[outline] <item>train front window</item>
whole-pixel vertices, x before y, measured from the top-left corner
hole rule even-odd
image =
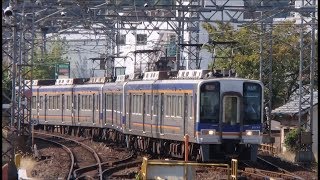
[[[235,96],[224,96],[223,101],[223,123],[226,123],[231,125],[235,125],[236,123],[240,123],[239,109],[240,105],[239,102],[239,97]]]
[[[220,86],[219,82],[212,82],[201,85],[200,90],[200,123],[218,123],[219,121],[219,116],[220,108],[219,104],[220,98]]]
[[[260,85],[255,83],[250,83],[246,82],[248,83],[244,83],[243,92],[244,113],[243,125],[244,124],[257,124],[261,123],[261,113],[262,93],[262,89]]]

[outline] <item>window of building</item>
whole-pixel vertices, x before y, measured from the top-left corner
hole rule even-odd
[[[117,35],[117,45],[125,45],[126,43],[126,35],[124,34],[119,34],[121,35]]]
[[[145,34],[137,34],[137,36],[135,37],[137,37],[136,41],[137,43],[135,44],[142,45],[146,45],[147,43],[147,35]]]

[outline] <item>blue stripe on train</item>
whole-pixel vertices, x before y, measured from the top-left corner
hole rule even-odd
[[[219,130],[219,126],[218,124],[206,123],[201,123],[197,122],[196,125],[196,131],[201,131],[201,129],[214,129],[218,131]],[[223,129],[221,129],[225,132],[236,132],[240,131],[240,125],[238,124],[234,125],[223,125]],[[260,124],[253,124],[251,125],[244,125],[243,127],[243,131],[248,130],[258,130],[262,131],[262,125]]]
[[[137,89],[149,90],[153,89],[154,90],[171,90],[176,89],[176,90],[180,89],[183,90],[194,89],[196,84],[192,84],[188,83],[190,84],[130,84],[126,85],[126,90],[139,90]]]

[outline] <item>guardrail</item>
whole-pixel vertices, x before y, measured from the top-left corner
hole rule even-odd
[[[229,164],[201,163],[197,163],[181,161],[167,160],[149,160],[145,157],[144,157],[142,162],[141,169],[139,173],[139,179],[145,180],[148,179],[158,179],[156,178],[165,179],[171,178],[176,179],[181,179],[190,180],[195,179],[196,173],[195,166],[213,166],[217,167],[226,168],[227,175],[226,173],[226,175],[228,180],[233,179],[237,179],[238,167],[237,163],[239,162],[235,159],[232,159],[231,164],[231,168]]]
[[[275,154],[281,151],[279,149],[278,147],[274,147],[273,145],[267,144],[260,144],[259,149],[260,150],[264,151],[262,152],[267,152],[271,154]]]

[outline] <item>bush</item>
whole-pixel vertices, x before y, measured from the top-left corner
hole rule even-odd
[[[302,144],[299,150],[299,136],[298,129],[293,129],[291,130],[286,134],[285,139],[285,145],[288,149],[288,150],[293,152],[296,151],[300,150],[302,148]],[[302,132],[305,130],[301,129],[301,133]]]

